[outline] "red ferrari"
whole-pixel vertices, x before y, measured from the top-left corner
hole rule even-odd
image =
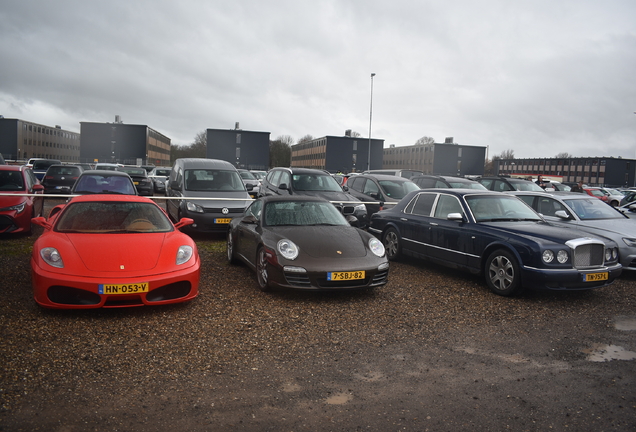
[[[42,307],[59,309],[108,308],[171,304],[190,300],[197,297],[200,271],[200,261],[196,245],[190,237],[178,230],[194,221],[185,218],[173,225],[163,210],[149,198],[129,195],[86,195],[73,198],[68,203],[55,208],[48,220],[42,217],[34,218],[32,222],[45,228],[44,232],[34,243],[31,262],[34,299]]]

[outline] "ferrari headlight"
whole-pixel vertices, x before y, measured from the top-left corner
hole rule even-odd
[[[375,255],[379,257],[383,257],[385,253],[385,249],[382,243],[376,238],[371,238],[368,243],[369,248],[373,253]]]
[[[562,264],[565,264],[569,259],[569,255],[567,251],[565,250],[560,250],[557,254],[557,261]]]
[[[200,213],[204,213],[204,211],[202,207],[192,202],[190,202],[188,201],[186,205],[187,210],[193,212]]]
[[[184,246],[180,246],[177,252],[176,260],[176,264],[179,265],[183,264],[187,262],[192,258],[193,254],[193,249],[192,247],[187,245],[182,245]]]
[[[63,268],[64,266],[63,261],[60,254],[59,254],[58,250],[52,247],[46,247],[40,250],[40,254],[43,260],[48,264],[54,267],[59,268]]]
[[[277,248],[279,253],[285,258],[289,260],[293,260],[297,257],[299,253],[299,249],[292,241],[285,239],[278,241]]]
[[[555,256],[554,252],[550,250],[544,250],[542,254],[542,260],[546,263],[550,263],[554,260]]]

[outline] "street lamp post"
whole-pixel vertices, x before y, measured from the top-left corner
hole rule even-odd
[[[375,73],[371,73],[371,83],[370,110],[369,131],[368,155],[367,166],[367,170],[370,170],[371,148],[371,133],[372,117],[372,113],[373,91],[373,78],[376,74]]]

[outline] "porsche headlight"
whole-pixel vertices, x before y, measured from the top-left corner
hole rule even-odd
[[[180,246],[177,252],[176,260],[176,264],[179,265],[183,264],[187,262],[192,258],[193,254],[193,249],[192,247],[187,245],[182,245],[184,246]]]
[[[64,266],[63,261],[60,254],[59,254],[58,250],[52,247],[46,247],[40,250],[40,255],[45,262],[50,265],[57,268],[63,268]]]
[[[569,259],[569,255],[567,251],[565,250],[560,250],[557,254],[557,261],[562,264],[565,264]]]
[[[277,248],[279,253],[285,258],[289,260],[293,260],[297,257],[299,253],[299,249],[292,241],[285,239],[278,241]]]
[[[369,248],[373,253],[375,255],[379,257],[383,257],[385,253],[385,249],[382,243],[376,238],[371,238],[368,243]]]
[[[542,260],[546,263],[551,263],[554,259],[555,255],[553,251],[549,250],[544,250],[542,254]]]
[[[200,213],[204,213],[204,211],[202,207],[192,202],[190,202],[188,201],[186,205],[187,210],[193,212]]]

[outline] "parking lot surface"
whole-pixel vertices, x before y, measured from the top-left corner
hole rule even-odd
[[[610,287],[586,292],[528,292],[509,299],[491,294],[483,279],[411,260],[392,263],[388,285],[370,292],[315,293],[278,291],[264,294],[257,289],[254,274],[245,266],[227,264],[223,236],[196,236],[202,263],[200,296],[189,303],[166,307],[76,311],[52,311],[39,308],[32,299],[29,262],[31,246],[41,228],[30,237],[0,238],[1,319],[2,337],[0,391],[0,431],[218,430],[327,431],[563,430],[636,431],[636,275],[626,274]]]

